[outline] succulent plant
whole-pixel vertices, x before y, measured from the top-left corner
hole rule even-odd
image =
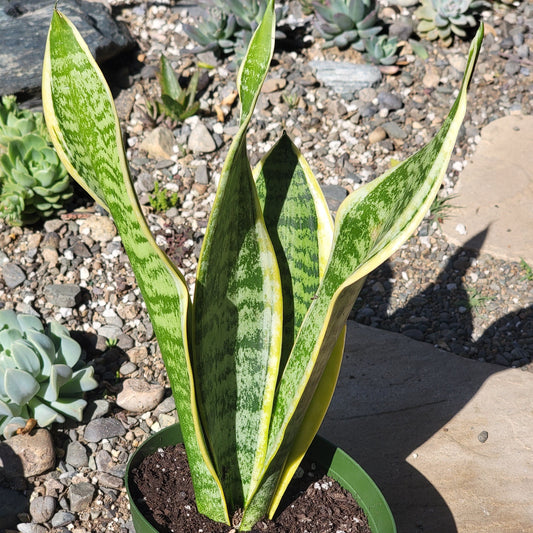
[[[207,10],[206,18],[198,24],[198,28],[185,24],[183,28],[187,35],[201,46],[192,51],[196,53],[210,50],[220,57],[235,53],[241,59],[254,32],[263,17],[267,4],[266,0],[213,0],[213,7]],[[276,9],[276,20],[281,18],[288,12],[288,4]],[[283,38],[283,34],[277,32],[276,37]]]
[[[316,26],[320,34],[325,40],[324,48],[336,46],[340,49],[347,49],[350,45],[358,51],[365,51],[364,40],[376,35],[382,30],[378,17],[378,8],[376,0],[328,0],[325,4],[314,2],[313,5],[319,19]]]
[[[69,334],[65,327],[56,322],[49,323],[45,329],[38,318],[31,315],[17,314],[10,310],[0,310],[0,434],[7,438],[26,425],[27,419],[34,418],[40,427],[45,427],[54,422],[65,422],[65,416],[81,421],[86,402],[82,397],[84,391],[92,390],[98,386],[93,376],[93,367],[80,365],[81,347]]]
[[[16,102],[16,97],[12,95],[7,95],[2,97],[0,104],[0,151],[5,151],[9,142],[13,139],[22,137],[30,133],[35,133],[49,140],[47,131],[42,113],[35,113],[28,110],[24,110],[19,108]]]
[[[71,197],[73,193],[67,172],[52,146],[41,136],[30,132],[22,137],[12,139],[7,145],[7,151],[0,156],[0,218],[4,218],[7,223],[14,226],[33,223],[42,217],[47,218],[54,212],[62,207],[65,201]]]
[[[166,57],[163,54],[160,59],[160,68],[159,79],[161,90],[161,101],[156,103],[157,110],[159,114],[164,114],[172,119],[180,122],[197,113],[200,105],[198,101],[195,101],[199,78],[199,71],[195,70],[186,89],[182,88],[177,75]]]
[[[366,40],[365,41],[365,47],[367,52],[364,56],[373,63],[387,66],[392,65],[397,61],[398,57],[396,53],[398,46],[398,41],[396,37],[390,37],[386,35],[381,35],[377,36],[373,36]]]
[[[474,28],[477,24],[474,14],[484,8],[490,7],[490,4],[484,0],[422,0],[422,5],[415,11],[415,15],[420,21],[417,27],[417,33],[422,37],[428,40],[433,40],[440,39],[445,47],[452,44],[454,34],[462,38],[466,37],[468,28]]]

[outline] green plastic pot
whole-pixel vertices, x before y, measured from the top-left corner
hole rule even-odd
[[[346,453],[323,438],[317,435],[307,453],[307,457],[327,470],[329,476],[336,480],[339,484],[351,493],[367,516],[372,533],[396,533],[396,526],[390,509],[384,497],[377,486],[364,470]],[[157,529],[152,525],[137,507],[131,495],[132,481],[130,474],[131,470],[139,465],[144,458],[155,453],[158,449],[184,442],[179,424],[175,424],[160,431],[145,441],[130,458],[127,466],[125,482],[129,500],[132,518],[136,533],[158,533]]]

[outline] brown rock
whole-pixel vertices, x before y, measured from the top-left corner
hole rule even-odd
[[[380,126],[379,126],[373,130],[369,135],[368,139],[370,144],[374,144],[383,140],[387,137],[387,134],[384,128]]]
[[[55,452],[51,436],[48,430],[44,429],[40,429],[29,434],[16,435],[8,439],[4,442],[0,444],[0,471],[3,471],[4,475],[11,478],[24,476],[25,477],[35,476],[53,468],[55,464]]]
[[[164,394],[164,387],[158,384],[150,384],[143,379],[131,378],[123,381],[123,390],[117,395],[116,404],[127,411],[138,413],[144,413],[152,410],[162,401]]]

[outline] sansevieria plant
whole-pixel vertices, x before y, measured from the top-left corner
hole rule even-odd
[[[227,525],[238,515],[240,530],[247,531],[264,515],[272,516],[289,482],[320,425],[334,391],[343,352],[346,319],[367,274],[388,258],[415,231],[440,187],[466,108],[466,92],[482,42],[482,28],[473,41],[460,93],[439,133],[426,147],[379,178],[352,193],[339,208],[334,226],[319,186],[305,160],[286,133],[252,172],[247,154],[246,132],[273,53],[275,28],[274,1],[270,0],[239,70],[240,124],[222,170],[199,261],[195,291],[192,301],[182,274],[157,245],[141,212],[130,177],[114,103],[104,78],[77,30],[58,10],[53,14],[46,51],[43,75],[43,98],[46,121],[57,150],[72,176],[111,214],[117,226],[153,323],[174,395],[194,484],[198,511]]]

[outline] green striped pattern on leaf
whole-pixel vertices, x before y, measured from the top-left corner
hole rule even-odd
[[[183,277],[156,244],[143,217],[134,192],[125,158],[118,119],[110,92],[99,69],[78,32],[65,16],[55,10],[52,20],[43,69],[43,101],[46,120],[56,149],[72,175],[96,198],[109,208],[120,233],[152,320],[175,397],[194,483],[197,488],[197,502],[199,510],[220,521],[229,522],[223,494],[205,446],[197,412],[193,382],[186,338],[186,322],[189,312],[190,300]]]
[[[297,148],[285,133],[271,150],[263,159],[254,171],[258,193],[266,225],[274,247],[282,281],[284,324],[281,369],[289,355],[298,331],[316,292],[326,267],[331,248],[333,233],[333,223],[323,194],[311,171]]]
[[[483,33],[482,26],[472,44],[460,93],[439,133],[426,147],[386,174],[354,192],[344,201],[337,213],[333,251],[326,273],[297,338],[279,385],[273,413],[264,481],[265,485],[275,483],[298,432],[333,348],[366,275],[393,254],[416,228],[429,208],[441,184],[466,110],[466,92],[481,45]]]
[[[281,284],[275,254],[263,218],[246,150],[246,130],[272,56],[274,43],[273,2],[269,2],[265,17],[255,34],[242,66],[239,82],[243,110],[239,132],[233,141],[224,165],[200,255],[194,301],[193,337],[195,346],[193,364],[202,421],[210,451],[231,510],[244,507],[250,489],[262,468],[267,446],[268,428],[278,373],[282,334],[282,307]]]

